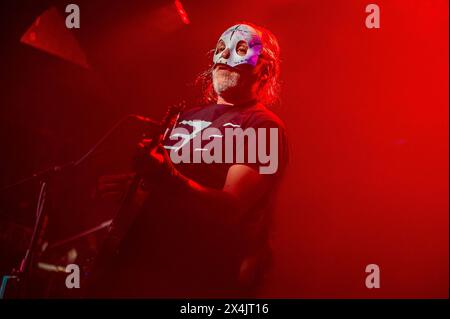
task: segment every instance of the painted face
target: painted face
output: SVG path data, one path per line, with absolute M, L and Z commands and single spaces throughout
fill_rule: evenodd
M 262 44 L 261 39 L 257 31 L 253 27 L 243 24 L 235 25 L 226 30 L 221 36 L 218 42 L 214 53 L 213 60 L 214 64 L 222 63 L 232 67 L 242 64 L 248 64 L 253 66 L 256 66 L 259 56 L 262 50 Z

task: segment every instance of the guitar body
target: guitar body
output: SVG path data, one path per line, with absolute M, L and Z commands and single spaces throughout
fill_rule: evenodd
M 108 268 L 118 254 L 122 241 L 128 233 L 134 222 L 141 213 L 144 204 L 147 200 L 152 191 L 142 187 L 144 177 L 138 172 L 136 172 L 124 196 L 121 204 L 115 215 L 109 228 L 107 236 L 102 244 L 100 249 L 96 257 L 91 271 L 87 280 L 88 291 L 98 289 L 97 285 L 101 284 L 104 271 Z M 161 141 L 169 130 L 175 123 L 180 113 L 184 108 L 184 103 L 177 106 L 170 107 L 160 125 L 160 130 L 151 136 L 151 141 L 140 153 L 149 154 Z M 146 134 L 146 138 L 150 137 Z

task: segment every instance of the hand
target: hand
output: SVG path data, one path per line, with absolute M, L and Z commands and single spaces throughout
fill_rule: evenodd
M 96 194 L 99 198 L 108 200 L 119 201 L 122 197 L 130 184 L 132 179 L 134 175 L 132 172 L 127 174 L 113 175 L 109 175 L 100 177 L 98 181 L 96 190 Z
M 164 147 L 159 143 L 154 149 L 149 152 L 145 152 L 145 147 L 152 141 L 148 139 L 144 139 L 138 144 L 139 154 L 135 159 L 135 167 L 136 171 L 143 175 L 147 180 L 160 181 L 167 178 L 172 175 L 175 171 L 172 162 L 168 153 Z

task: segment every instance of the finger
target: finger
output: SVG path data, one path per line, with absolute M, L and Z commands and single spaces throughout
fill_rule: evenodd
M 138 147 L 140 148 L 144 148 L 149 145 L 152 140 L 153 139 L 143 139 L 138 143 Z
M 162 156 L 165 161 L 169 161 L 171 162 L 170 156 L 169 153 L 165 147 L 161 144 L 159 144 L 157 148 L 157 152 Z
M 162 154 L 159 153 L 158 148 L 156 148 L 152 150 L 150 154 L 150 159 L 157 163 L 158 164 L 162 164 L 164 161 L 165 160 Z
M 99 178 L 99 183 L 105 184 L 110 183 L 122 182 L 123 181 L 131 180 L 132 176 L 131 174 L 121 174 L 117 175 L 109 175 L 103 176 Z
M 126 184 L 102 184 L 101 186 L 100 184 L 98 188 L 99 192 L 121 191 L 125 189 Z
M 121 175 L 112 175 L 110 176 L 103 176 L 99 178 L 99 183 L 112 183 L 123 180 L 126 180 L 126 177 Z
M 162 145 L 161 146 L 161 150 L 162 154 L 166 159 L 170 159 L 170 155 L 168 150 Z
M 114 190 L 124 190 L 131 182 L 130 178 L 126 180 L 123 180 L 111 182 L 106 182 L 98 183 L 97 188 L 99 192 Z
M 123 194 L 124 193 L 118 192 L 107 192 L 109 193 L 104 193 L 100 195 L 101 199 L 106 200 L 120 200 L 122 198 Z
M 101 193 L 100 195 L 103 197 L 107 197 L 111 196 L 122 195 L 123 193 L 123 191 L 113 190 L 109 190 L 111 191 L 106 191 Z

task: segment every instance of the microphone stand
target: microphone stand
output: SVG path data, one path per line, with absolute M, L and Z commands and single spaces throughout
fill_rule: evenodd
M 137 115 L 129 114 L 121 119 L 111 128 L 81 157 L 75 161 L 71 161 L 62 165 L 57 165 L 33 174 L 28 177 L 10 185 L 2 188 L 0 192 L 10 189 L 35 180 L 39 180 L 40 186 L 36 208 L 36 218 L 30 242 L 27 250 L 21 262 L 18 270 L 13 269 L 11 275 L 4 275 L 0 288 L 0 299 L 4 299 L 5 294 L 8 281 L 12 279 L 16 281 L 18 285 L 17 294 L 18 298 L 27 298 L 28 281 L 31 275 L 33 261 L 36 255 L 39 242 L 43 236 L 44 230 L 45 210 L 44 210 L 47 197 L 48 184 L 53 177 L 62 173 L 76 168 L 93 154 L 110 136 L 114 132 L 123 125 L 126 120 L 133 119 L 142 122 L 151 127 L 159 127 L 159 123 L 151 119 Z

